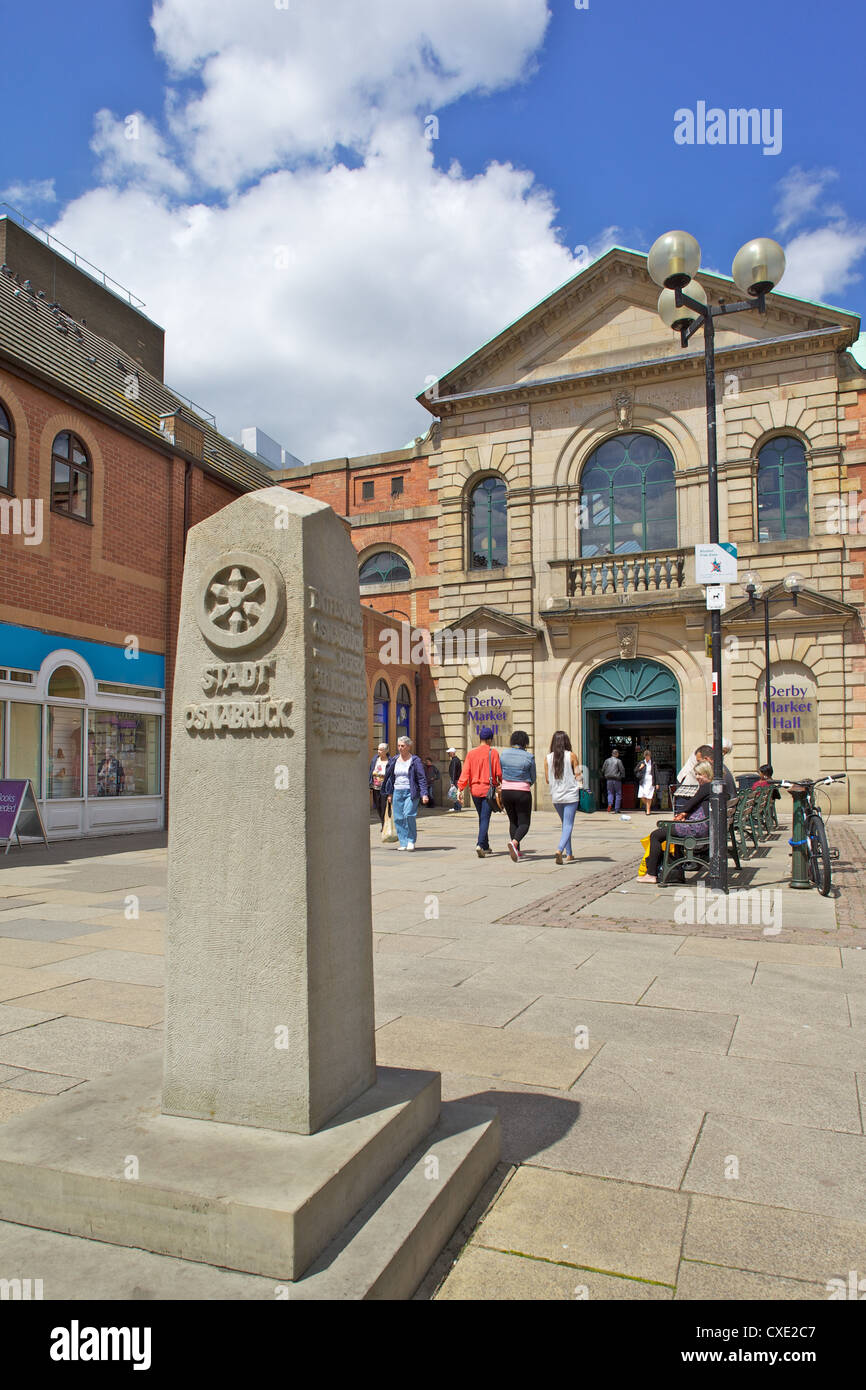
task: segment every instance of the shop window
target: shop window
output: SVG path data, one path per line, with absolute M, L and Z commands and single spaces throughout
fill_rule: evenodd
M 38 798 L 42 796 L 42 705 L 11 702 L 9 706 L 9 755 L 7 777 L 13 780 L 31 780 Z
M 53 510 L 87 521 L 91 520 L 92 465 L 86 449 L 81 440 L 71 431 L 64 431 L 55 438 L 52 453 L 52 484 L 51 505 Z
M 383 551 L 370 556 L 361 566 L 359 572 L 359 583 L 361 587 L 375 584 L 390 583 L 406 583 L 411 577 L 410 570 L 405 560 L 395 552 Z
M 411 717 L 411 701 L 409 691 L 406 685 L 402 683 L 397 692 L 396 731 L 398 740 L 401 736 L 411 737 L 410 721 Z
M 48 706 L 48 752 L 47 797 L 51 799 L 78 798 L 82 796 L 81 754 L 82 744 L 83 710 L 67 707 Z
M 773 541 L 807 537 L 809 533 L 807 483 L 807 466 L 803 444 L 798 439 L 790 437 L 776 437 L 765 444 L 758 454 L 757 489 L 758 523 L 758 541 Z
M 582 472 L 579 518 L 582 556 L 631 553 L 672 548 L 677 545 L 675 466 L 671 451 L 659 440 L 647 434 L 623 434 L 608 439 L 591 454 Z
M 78 672 L 72 666 L 61 666 L 54 671 L 49 680 L 48 693 L 49 697 L 76 699 L 83 699 L 85 694 L 83 681 Z
M 507 566 L 507 489 L 503 479 L 493 476 L 484 479 L 472 490 L 470 501 L 470 568 L 501 568 Z
M 162 695 L 162 690 L 154 688 L 129 686 L 122 684 L 97 681 L 97 692 L 101 694 L 113 694 L 143 699 L 160 699 Z
M 390 691 L 385 681 L 381 679 L 375 685 L 373 696 L 373 740 L 375 746 L 380 743 L 389 744 Z
M 160 793 L 160 717 L 156 715 L 96 710 L 88 710 L 88 797 L 155 796 Z
M 14 443 L 15 437 L 12 419 L 2 402 L 0 402 L 0 491 L 11 493 L 13 488 Z

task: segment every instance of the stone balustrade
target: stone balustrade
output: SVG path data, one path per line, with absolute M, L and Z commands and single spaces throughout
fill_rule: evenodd
M 677 548 L 615 555 L 608 554 L 581 558 L 569 562 L 567 569 L 567 592 L 570 597 L 671 590 L 679 589 L 684 585 L 686 552 Z

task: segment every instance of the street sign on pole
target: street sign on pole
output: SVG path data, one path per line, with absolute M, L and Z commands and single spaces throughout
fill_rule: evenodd
M 723 543 L 703 543 L 695 546 L 695 581 L 699 584 L 716 585 L 737 582 L 737 548 L 732 542 Z
M 706 585 L 706 606 L 707 610 L 724 610 L 726 606 L 726 592 L 724 584 Z

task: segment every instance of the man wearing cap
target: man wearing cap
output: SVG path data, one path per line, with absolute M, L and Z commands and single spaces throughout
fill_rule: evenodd
M 457 784 L 462 768 L 462 761 L 457 755 L 457 750 L 452 747 L 447 750 L 449 757 L 448 773 L 451 787 L 457 791 Z M 462 808 L 459 793 L 455 797 L 452 802 L 451 810 L 455 812 L 460 812 Z
M 499 786 L 503 777 L 498 751 L 491 747 L 495 732 L 490 726 L 482 726 L 478 731 L 480 744 L 468 753 L 458 780 L 458 789 L 463 790 L 468 784 L 479 818 L 479 829 L 476 853 L 480 859 L 492 853 L 488 834 L 490 817 L 492 809 L 491 790 Z

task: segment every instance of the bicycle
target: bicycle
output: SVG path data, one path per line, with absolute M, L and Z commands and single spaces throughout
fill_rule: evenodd
M 840 850 L 829 846 L 821 807 L 815 799 L 814 793 L 816 788 L 847 780 L 845 774 L 816 779 L 802 778 L 795 782 L 784 780 L 773 780 L 772 785 L 791 791 L 801 790 L 805 793 L 804 806 L 804 840 L 796 844 L 805 843 L 809 877 L 823 896 L 829 895 L 832 880 L 831 861 L 838 860 Z M 792 838 L 789 842 L 793 847 L 795 843 Z

